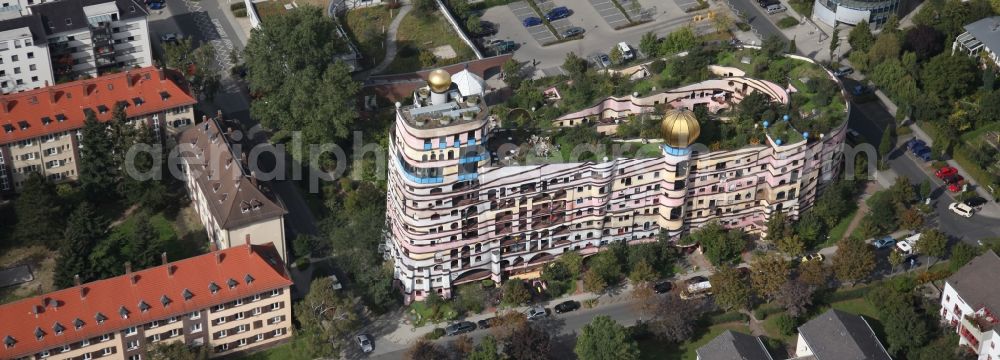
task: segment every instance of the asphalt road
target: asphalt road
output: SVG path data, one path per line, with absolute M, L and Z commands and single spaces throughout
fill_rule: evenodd
M 608 316 L 622 325 L 631 326 L 641 319 L 641 315 L 631 301 L 623 301 L 592 309 L 581 309 L 567 314 L 552 314 L 547 319 L 536 321 L 533 325 L 541 327 L 553 336 L 553 354 L 561 354 L 558 359 L 569 359 L 576 358 L 572 351 L 575 344 L 576 335 L 582 327 L 591 322 L 594 317 L 601 315 Z M 403 349 L 392 352 L 386 353 L 371 357 L 371 359 L 402 359 L 407 349 Z M 467 334 L 477 342 L 490 333 L 490 330 L 479 329 Z M 454 338 L 450 337 L 444 337 L 434 342 L 442 345 L 446 345 Z M 350 359 L 365 358 L 352 351 L 355 356 Z M 374 347 L 378 348 L 379 344 L 377 339 Z
M 166 0 L 168 5 L 162 10 L 150 10 L 149 23 L 150 36 L 154 51 L 162 55 L 162 48 L 159 39 L 162 34 L 171 33 L 181 34 L 185 38 L 190 38 L 195 44 L 210 43 L 216 50 L 216 67 L 223 75 L 221 90 L 211 102 L 200 98 L 199 110 L 211 116 L 217 110 L 222 110 L 226 117 L 240 120 L 246 129 L 252 129 L 259 124 L 249 116 L 250 100 L 247 89 L 241 80 L 228 74 L 232 65 L 229 54 L 232 49 L 242 49 L 246 44 L 246 36 L 226 13 L 228 4 L 221 1 Z M 314 234 L 318 233 L 315 220 L 296 185 L 289 181 L 271 181 L 272 187 L 288 211 L 286 218 L 286 241 L 290 243 L 298 233 Z M 259 144 L 267 144 L 268 134 L 260 131 L 252 141 Z M 263 169 L 274 168 L 274 159 L 263 158 L 258 166 Z
M 954 194 L 948 191 L 942 181 L 933 176 L 930 164 L 916 158 L 906 150 L 905 146 L 901 146 L 888 155 L 890 168 L 899 176 L 906 176 L 912 184 L 920 184 L 929 179 L 932 185 L 932 204 L 936 210 L 930 221 L 955 240 L 961 240 L 973 245 L 983 238 L 1000 236 L 1000 219 L 994 219 L 981 216 L 966 218 L 959 216 L 948 209 L 948 205 L 955 201 Z M 894 123 L 895 119 L 878 100 L 858 104 L 853 102 L 848 126 L 862 135 L 871 145 L 877 149 L 886 125 Z M 845 87 L 849 89 L 858 84 L 858 79 L 844 78 Z
M 747 23 L 759 32 L 762 40 L 772 36 L 776 36 L 781 39 L 787 41 L 788 39 L 776 26 L 768 17 L 764 10 L 757 5 L 755 0 L 728 0 L 728 3 L 746 17 Z M 775 19 L 783 17 L 779 16 Z

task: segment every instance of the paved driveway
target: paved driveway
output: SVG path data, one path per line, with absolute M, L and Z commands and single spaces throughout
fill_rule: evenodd
M 517 19 L 519 21 L 515 24 L 503 24 L 507 26 L 519 26 L 523 27 L 523 20 L 530 17 L 540 17 L 525 1 L 518 1 L 507 5 L 508 7 Z M 556 41 L 557 37 L 543 24 L 526 28 L 531 37 L 540 45 Z
M 590 3 L 598 13 L 611 28 L 618 28 L 629 24 L 628 20 L 612 2 L 611 0 L 589 0 Z
M 696 0 L 671 0 L 681 9 L 688 9 L 694 7 L 698 5 L 698 1 Z

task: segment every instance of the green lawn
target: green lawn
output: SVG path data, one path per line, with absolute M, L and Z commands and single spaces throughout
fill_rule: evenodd
M 475 56 L 473 52 L 455 33 L 446 20 L 439 14 L 422 15 L 415 11 L 409 13 L 401 22 L 397 34 L 397 45 L 399 49 L 396 58 L 390 65 L 386 72 L 386 74 L 411 72 L 425 68 L 441 66 L 473 59 Z M 435 64 L 428 66 L 421 65 L 420 52 L 424 50 L 431 51 L 435 48 L 444 45 L 450 45 L 455 52 L 457 56 L 451 59 L 437 59 Z
M 420 316 L 413 321 L 414 326 L 422 326 L 434 322 L 430 319 L 433 315 L 431 309 L 426 306 L 425 302 L 421 301 L 417 302 L 413 302 L 406 313 L 419 315 Z M 438 322 L 451 320 L 456 318 L 459 315 L 450 302 L 446 302 L 439 308 Z
M 253 353 L 238 357 L 239 358 L 245 360 L 312 360 L 312 358 L 304 355 L 304 351 L 296 351 L 298 338 L 292 338 L 295 339 L 291 342 L 279 345 L 263 351 Z
M 696 350 L 726 330 L 732 330 L 749 334 L 750 332 L 749 328 L 742 322 L 729 323 L 714 325 L 696 334 L 696 338 L 691 341 L 685 342 L 679 345 L 661 341 L 653 337 L 639 341 L 639 346 L 641 353 L 640 359 L 657 360 L 692 360 L 696 359 Z
M 207 236 L 203 230 L 196 230 L 184 236 L 179 236 L 178 231 L 173 222 L 165 217 L 164 213 L 157 213 L 150 216 L 149 220 L 154 229 L 159 233 L 159 240 L 163 243 L 164 249 L 167 253 L 170 259 L 183 259 L 204 253 L 208 243 Z M 134 231 L 137 216 L 146 216 L 145 213 L 137 212 L 126 219 L 112 230 L 110 236 L 127 238 L 131 236 Z
M 390 10 L 386 7 L 382 6 L 377 6 L 373 7 L 361 8 L 348 11 L 343 17 L 343 21 L 345 29 L 358 46 L 364 57 L 367 64 L 373 66 L 379 64 L 385 57 L 384 41 L 386 37 L 385 32 L 388 28 L 394 16 L 398 14 L 398 10 Z
M 817 248 L 823 248 L 831 246 L 835 244 L 846 235 L 851 235 L 849 234 L 845 234 L 850 223 L 856 215 L 857 211 L 858 210 L 854 210 L 846 216 L 835 226 L 829 231 L 829 238 L 822 244 Z

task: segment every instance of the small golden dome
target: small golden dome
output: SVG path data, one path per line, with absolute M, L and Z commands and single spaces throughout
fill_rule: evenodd
M 438 69 L 431 72 L 428 76 L 428 84 L 433 92 L 437 93 L 441 93 L 446 91 L 450 88 L 451 84 L 451 75 L 446 71 L 442 69 Z
M 661 122 L 661 135 L 667 145 L 676 148 L 686 148 L 695 142 L 700 134 L 700 126 L 696 118 L 692 112 L 685 109 L 673 109 L 667 111 Z

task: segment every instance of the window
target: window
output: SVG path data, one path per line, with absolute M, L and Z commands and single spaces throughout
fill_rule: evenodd
M 218 332 L 218 338 L 223 338 L 227 336 L 228 336 L 228 334 L 227 330 L 222 330 Z
M 141 355 L 137 354 L 135 355 L 133 355 L 129 356 L 128 360 L 142 360 Z
M 283 317 L 281 316 L 276 316 L 272 318 L 271 319 L 270 323 L 273 324 L 275 324 L 281 322 Z
M 136 326 L 135 328 L 134 326 L 126 329 L 125 334 L 127 336 L 131 336 L 136 334 L 137 332 Z
M 150 323 L 150 328 L 155 328 L 159 326 L 159 321 L 157 320 L 155 320 Z
M 225 304 L 222 304 L 218 305 L 213 308 L 213 312 L 217 312 L 221 311 L 225 309 Z
M 225 324 L 223 323 L 227 322 L 227 317 L 221 317 L 217 319 L 216 320 L 216 324 Z
M 252 301 L 257 301 L 261 299 L 261 295 L 259 294 L 254 294 L 252 298 Z
M 202 324 L 198 323 L 191 326 L 190 333 L 196 333 L 201 332 L 202 328 Z
M 196 320 L 201 318 L 201 316 L 200 311 L 198 311 L 190 313 L 189 318 L 191 320 Z
M 180 329 L 172 329 L 170 332 L 170 337 L 175 337 L 180 335 Z
M 132 340 L 128 342 L 127 347 L 128 350 L 133 350 L 138 349 L 139 345 L 139 341 L 137 340 Z
M 111 340 L 111 334 L 102 334 L 101 337 L 100 341 L 102 342 L 106 341 Z
M 244 338 L 245 339 L 240 339 L 238 344 L 240 344 L 237 346 L 245 346 L 247 344 L 247 340 Z
M 81 341 L 81 347 L 85 347 L 90 345 L 90 340 L 88 339 L 86 339 Z
M 238 299 L 234 301 L 234 306 L 239 306 L 243 305 L 243 299 Z
M 240 325 L 237 329 L 237 333 L 241 333 L 246 331 L 248 330 L 248 326 L 246 325 Z
M 258 334 L 256 337 L 256 341 L 263 341 L 264 339 L 264 334 Z
M 32 52 L 28 52 L 27 54 L 27 58 L 29 59 L 33 59 L 34 57 L 34 53 Z
M 152 337 L 152 341 L 156 342 L 161 340 L 161 334 L 154 334 Z
M 103 355 L 105 355 L 105 356 L 113 354 L 113 347 L 103 348 Z
M 50 356 L 50 353 L 47 349 L 46 351 L 43 351 L 38 355 L 42 358 L 46 358 Z
M 180 318 L 176 316 L 168 319 L 168 323 L 173 323 L 178 321 L 179 319 Z
M 92 356 L 91 353 L 87 353 L 83 354 L 82 360 L 92 360 Z
M 272 310 L 277 310 L 281 309 L 281 303 L 276 303 L 272 304 Z
M 221 346 L 221 350 L 223 351 L 227 351 L 229 347 L 228 344 L 222 344 Z
M 279 289 L 275 289 L 277 290 L 272 290 L 271 295 L 272 297 L 277 296 L 281 294 L 281 290 Z
M 71 349 L 70 345 L 63 345 L 61 349 L 61 352 L 67 352 L 71 350 Z
M 274 329 L 274 336 L 279 336 L 283 334 L 284 332 L 284 328 Z
M 253 315 L 260 315 L 262 313 L 262 309 L 259 307 L 253 309 Z
M 240 320 L 244 319 L 244 313 L 242 312 L 240 312 L 236 314 L 236 320 Z

